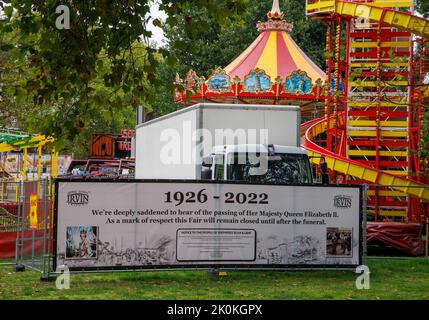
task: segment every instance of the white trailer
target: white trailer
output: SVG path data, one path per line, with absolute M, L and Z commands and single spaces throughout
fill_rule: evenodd
M 225 104 L 215 104 L 201 103 L 139 125 L 136 129 L 136 169 L 135 178 L 140 179 L 200 179 L 203 167 L 203 159 L 214 154 L 214 150 L 219 150 L 219 146 L 225 146 L 225 150 L 237 150 L 234 146 L 276 145 L 295 148 L 292 153 L 306 153 L 299 148 L 300 142 L 300 108 L 295 106 L 255 105 Z

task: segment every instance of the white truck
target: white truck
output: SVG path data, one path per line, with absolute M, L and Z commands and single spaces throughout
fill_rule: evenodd
M 136 129 L 136 179 L 165 179 L 246 181 L 282 183 L 312 183 L 311 167 L 305 150 L 300 147 L 300 108 L 293 106 L 218 104 L 201 103 L 139 125 Z

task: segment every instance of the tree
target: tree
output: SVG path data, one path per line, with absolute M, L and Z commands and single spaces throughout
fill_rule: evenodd
M 420 13 L 425 17 L 428 18 L 429 16 L 429 1 L 425 0 L 417 0 L 416 3 L 416 10 Z
M 0 33 L 0 128 L 11 128 L 21 130 L 27 130 L 26 121 L 28 114 L 33 109 L 33 103 L 27 98 L 27 92 L 22 86 L 29 72 L 21 62 L 17 61 L 18 51 L 14 45 L 15 39 L 19 37 L 18 33 L 14 32 L 9 34 Z
M 142 103 L 150 103 L 154 97 L 146 94 L 152 86 L 158 86 L 160 82 L 156 75 L 156 70 L 161 60 L 160 54 L 168 56 L 167 50 L 157 50 L 147 46 L 151 33 L 147 30 L 151 1 L 133 0 L 119 1 L 95 0 L 81 1 L 71 0 L 65 1 L 49 0 L 43 1 L 21 0 L 0 1 L 0 6 L 5 15 L 0 18 L 0 34 L 19 34 L 14 47 L 14 56 L 11 69 L 19 71 L 20 83 L 6 84 L 2 91 L 12 93 L 16 98 L 25 95 L 40 112 L 30 120 L 30 127 L 36 127 L 44 133 L 55 136 L 58 142 L 58 147 L 64 147 L 67 141 L 74 141 L 77 136 L 90 129 L 95 116 L 99 116 L 100 110 L 109 111 L 114 121 L 122 109 L 133 108 Z M 205 7 L 212 18 L 223 24 L 238 18 L 248 0 L 210 0 L 206 1 L 160 0 L 160 8 L 169 15 L 165 25 L 172 26 L 177 25 L 179 21 L 190 21 L 185 11 L 191 1 L 198 8 Z M 70 12 L 70 28 L 58 30 L 56 22 L 60 15 L 55 12 L 60 4 L 68 7 Z M 180 41 L 170 43 L 171 48 L 180 47 Z M 196 27 L 189 22 L 187 29 L 190 33 Z M 4 47 L 4 43 L 0 43 L 0 50 L 11 50 Z M 141 54 L 137 57 L 135 53 L 137 45 Z M 159 25 L 160 21 L 154 20 L 154 24 Z
M 87 83 L 93 90 L 89 98 L 95 102 L 100 101 L 98 107 L 82 109 L 77 103 L 75 109 L 70 100 L 63 100 L 51 105 L 34 103 L 32 91 L 28 86 L 27 79 L 32 77 L 32 68 L 26 68 L 29 64 L 25 59 L 21 61 L 15 58 L 20 55 L 19 50 L 12 45 L 12 39 L 18 37 L 15 32 L 12 37 L 1 36 L 2 50 L 0 54 L 0 128 L 10 128 L 37 133 L 46 132 L 50 133 L 61 129 L 62 135 L 55 146 L 64 152 L 71 153 L 80 158 L 88 157 L 88 147 L 91 134 L 98 132 L 109 133 L 118 133 L 123 128 L 133 128 L 135 124 L 135 115 L 134 108 L 124 102 L 131 100 L 130 93 L 123 89 L 115 90 L 104 85 L 104 76 L 111 71 L 111 66 L 103 51 L 100 53 L 96 71 L 96 77 Z M 146 51 L 145 47 L 137 42 L 132 48 L 133 62 L 142 65 Z M 130 54 L 124 54 L 126 63 L 131 63 Z

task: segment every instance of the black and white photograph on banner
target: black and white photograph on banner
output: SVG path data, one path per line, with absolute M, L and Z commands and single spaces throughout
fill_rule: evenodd
M 352 257 L 352 246 L 353 238 L 352 240 L 353 228 L 327 228 L 326 251 L 328 256 L 347 257 Z

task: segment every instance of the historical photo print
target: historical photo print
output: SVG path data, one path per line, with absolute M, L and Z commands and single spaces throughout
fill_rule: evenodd
M 84 227 L 78 226 L 70 226 L 66 228 L 66 259 L 96 259 L 97 257 L 98 228 L 99 227 L 93 226 Z
M 326 235 L 326 257 L 352 257 L 353 252 L 352 249 L 353 228 L 327 228 Z

